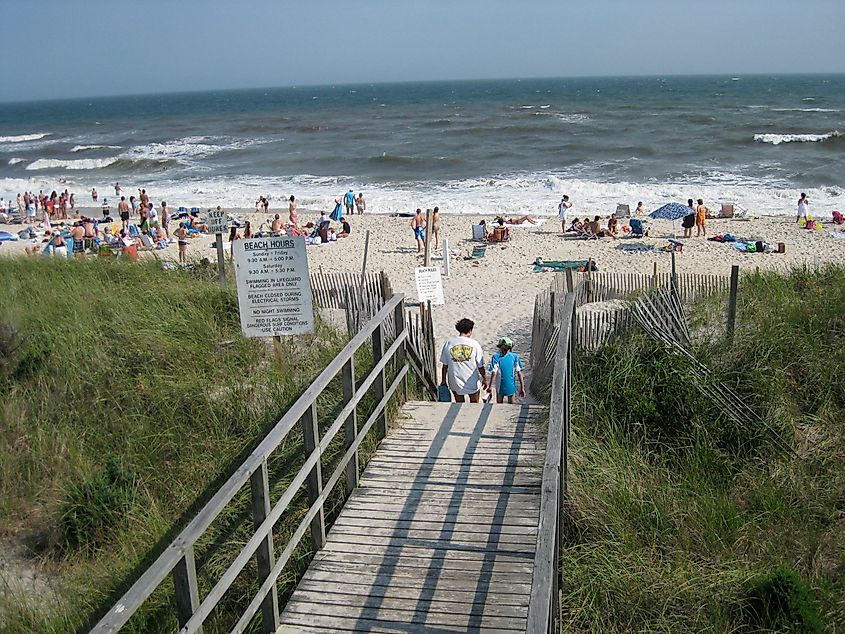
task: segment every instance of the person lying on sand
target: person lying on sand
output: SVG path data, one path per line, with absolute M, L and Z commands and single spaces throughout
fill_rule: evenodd
M 501 216 L 496 216 L 496 222 L 500 225 L 508 224 L 511 225 L 521 225 L 526 222 L 533 225 L 539 224 L 534 217 L 529 215 L 525 215 L 518 218 L 509 218 Z

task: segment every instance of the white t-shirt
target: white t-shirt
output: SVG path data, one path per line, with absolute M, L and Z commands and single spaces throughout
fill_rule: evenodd
M 481 376 L 478 368 L 484 368 L 483 350 L 477 341 L 468 337 L 458 336 L 450 339 L 445 343 L 440 356 L 440 362 L 447 366 L 448 385 L 453 392 L 460 395 L 469 395 L 478 392 L 481 388 Z
M 559 205 L 559 218 L 564 219 L 568 210 L 572 207 L 572 203 L 568 201 L 562 201 Z
M 806 216 L 807 214 L 807 205 L 805 201 L 803 200 L 799 200 L 798 205 L 798 215 L 801 216 Z

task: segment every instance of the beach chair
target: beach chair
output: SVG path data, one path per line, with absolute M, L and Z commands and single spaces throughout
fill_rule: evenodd
M 630 218 L 630 208 L 628 204 L 618 204 L 615 213 L 615 218 L 620 219 Z
M 586 222 L 584 226 L 578 233 L 579 238 L 587 240 L 598 240 L 598 235 L 592 231 Z
M 139 236 L 145 249 L 149 249 L 151 250 L 155 248 L 153 242 L 150 237 L 146 234 L 142 234 Z
M 720 218 L 733 218 L 735 213 L 735 208 L 733 203 L 722 203 L 721 206 Z
M 630 219 L 629 224 L 631 231 L 631 236 L 640 238 L 644 237 L 645 232 L 644 227 L 642 220 L 634 218 L 635 219 Z
M 141 233 L 137 225 L 135 224 L 130 224 L 129 227 L 128 235 L 133 238 L 140 237 Z
M 485 257 L 486 253 L 487 245 L 478 245 L 473 247 L 473 250 L 470 256 L 470 259 L 479 259 Z
M 486 229 L 485 225 L 481 224 L 472 224 L 472 240 L 486 240 Z

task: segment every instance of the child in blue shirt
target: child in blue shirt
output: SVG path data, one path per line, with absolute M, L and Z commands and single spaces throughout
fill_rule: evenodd
M 493 354 L 488 369 L 492 374 L 488 389 L 488 393 L 492 391 L 492 386 L 497 384 L 497 392 L 496 397 L 497 403 L 503 403 L 506 396 L 509 404 L 513 404 L 516 391 L 516 381 L 519 380 L 519 397 L 524 398 L 525 392 L 523 369 L 519 356 L 512 351 L 513 343 L 509 337 L 502 337 L 497 345 L 499 352 Z M 498 378 L 498 383 L 493 379 Z

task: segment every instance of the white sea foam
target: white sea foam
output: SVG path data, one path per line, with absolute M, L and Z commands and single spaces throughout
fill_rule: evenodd
M 583 114 L 576 113 L 572 114 L 560 113 L 555 113 L 555 115 L 558 119 L 567 123 L 581 123 L 586 122 L 591 120 L 590 116 Z
M 11 158 L 8 162 L 9 165 L 14 165 L 26 161 L 26 159 L 22 158 Z
M 754 140 L 758 142 L 767 143 L 777 145 L 784 143 L 799 142 L 822 142 L 833 138 L 837 138 L 841 136 L 840 131 L 833 131 L 825 134 L 754 134 Z
M 121 157 L 136 160 L 140 159 L 155 160 L 174 160 L 189 165 L 194 165 L 196 160 L 226 151 L 244 149 L 252 146 L 270 142 L 270 139 L 235 139 L 223 137 L 199 136 L 191 136 L 162 143 L 152 143 L 145 145 L 133 147 L 122 154 Z
M 75 153 L 78 152 L 91 150 L 102 149 L 121 149 L 121 146 L 109 145 L 78 145 L 73 147 L 70 151 Z
M 51 135 L 48 133 L 34 133 L 32 134 L 19 135 L 7 136 L 0 136 L 0 143 L 17 143 L 21 142 L 38 140 L 46 137 Z
M 29 165 L 24 169 L 32 171 L 34 170 L 55 169 L 80 170 L 90 170 L 104 168 L 118 161 L 118 157 L 110 157 L 99 159 L 78 159 L 74 160 L 66 159 L 38 159 Z

